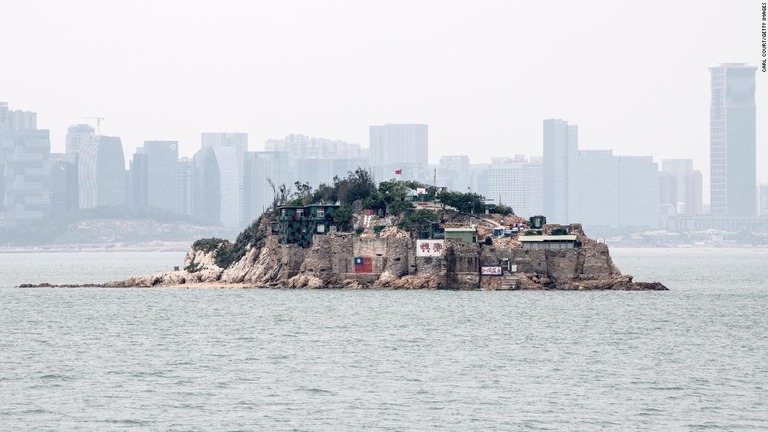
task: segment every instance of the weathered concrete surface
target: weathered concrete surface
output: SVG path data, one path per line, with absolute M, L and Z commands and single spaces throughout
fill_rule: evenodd
M 470 244 L 455 240 L 446 240 L 443 255 L 439 257 L 416 257 L 415 242 L 408 233 L 395 227 L 388 227 L 379 234 L 332 233 L 314 236 L 312 248 L 304 249 L 294 245 L 280 245 L 276 235 L 263 236 L 259 248 L 251 245 L 240 259 L 224 270 L 216 265 L 216 253 L 190 250 L 185 257 L 185 270 L 133 277 L 126 280 L 105 283 L 98 286 L 123 287 L 143 287 L 209 285 L 257 287 L 308 288 L 442 289 L 599 290 L 667 290 L 661 283 L 636 283 L 627 275 L 622 275 L 611 260 L 607 246 L 596 242 L 585 236 L 577 224 L 568 228 L 577 233 L 582 248 L 570 249 L 522 249 L 517 241 L 500 242 L 494 245 Z M 481 265 L 497 265 L 508 262 L 518 267 L 514 274 L 506 272 L 502 277 L 480 277 L 479 270 Z M 371 273 L 355 273 L 354 257 L 369 257 L 372 264 Z

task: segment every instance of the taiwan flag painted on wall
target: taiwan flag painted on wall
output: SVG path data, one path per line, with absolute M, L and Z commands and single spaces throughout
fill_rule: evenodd
M 371 257 L 354 257 L 354 269 L 355 273 L 372 273 L 372 262 Z

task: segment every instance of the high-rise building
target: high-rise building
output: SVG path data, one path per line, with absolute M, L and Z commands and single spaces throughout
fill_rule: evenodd
M 288 168 L 294 173 L 293 178 L 288 180 L 288 185 L 292 185 L 296 181 L 305 182 L 316 188 L 322 183 L 331 184 L 335 176 L 342 178 L 347 176 L 350 171 L 354 171 L 358 168 L 369 169 L 367 154 L 358 144 L 348 143 L 343 141 L 312 137 L 298 134 L 291 134 L 281 139 L 273 139 L 265 141 L 265 148 L 267 152 L 278 152 L 288 156 L 287 162 Z
M 698 215 L 703 213 L 703 176 L 701 172 L 702 171 L 694 170 L 689 172 L 685 175 L 683 180 L 685 188 L 684 197 L 684 214 L 693 215 Z
M 270 183 L 276 188 L 283 184 L 290 186 L 293 178 L 290 174 L 289 161 L 290 157 L 287 152 L 269 151 L 265 152 L 248 152 L 246 156 L 244 177 L 245 179 L 244 220 L 251 221 L 256 219 L 271 206 L 274 198 L 274 192 Z
M 50 139 L 48 130 L 37 130 L 36 113 L 17 110 L 10 110 L 7 103 L 0 101 L 0 227 L 14 228 L 21 224 L 41 221 L 50 213 L 50 167 L 49 163 Z
M 568 223 L 575 219 L 575 207 L 579 204 L 578 189 L 578 125 L 569 125 L 567 121 L 559 119 L 548 119 L 543 121 L 543 197 L 544 213 L 552 223 Z
M 675 200 L 671 203 L 676 212 L 672 214 L 685 212 L 682 205 L 685 200 L 685 185 L 684 181 L 685 175 L 693 170 L 693 159 L 663 159 L 661 163 L 661 172 L 669 175 L 674 179 L 675 187 L 674 196 Z
M 371 168 L 375 181 L 380 182 L 394 178 L 406 180 L 429 181 L 428 166 L 428 126 L 424 124 L 388 124 L 369 127 L 369 155 Z
M 740 63 L 727 63 L 711 68 L 710 147 L 710 170 L 711 214 L 743 217 L 752 217 L 756 215 L 756 144 L 755 67 Z
M 180 213 L 190 216 L 193 216 L 194 182 L 194 162 L 192 158 L 184 157 L 179 159 L 179 209 Z
M 92 126 L 85 124 L 76 124 L 78 125 L 73 125 L 68 128 L 65 138 L 65 154 L 78 154 L 83 144 L 92 140 L 95 135 L 95 131 Z
M 471 185 L 467 192 L 472 192 L 486 197 L 490 197 L 489 186 L 491 164 L 470 164 L 471 180 Z M 540 165 L 541 161 L 538 162 Z
M 203 223 L 219 225 L 229 228 L 235 228 L 240 226 L 242 213 L 241 206 L 241 192 L 242 180 L 239 169 L 234 168 L 238 166 L 238 157 L 236 149 L 232 147 L 204 147 L 194 155 L 194 178 L 192 210 L 194 218 Z
M 121 206 L 125 204 L 126 192 L 126 174 L 123 149 L 120 137 L 95 136 L 80 147 L 78 161 L 79 203 L 80 209 L 88 209 L 105 206 Z
M 233 151 L 225 150 L 217 153 L 222 155 L 219 159 L 219 163 L 226 163 L 220 166 L 227 171 L 222 173 L 222 179 L 231 183 L 233 177 L 235 180 L 234 186 L 234 191 L 227 190 L 222 202 L 223 210 L 221 223 L 228 227 L 236 227 L 240 225 L 246 225 L 247 221 L 239 221 L 231 226 L 228 217 L 230 211 L 229 206 L 232 206 L 232 210 L 239 215 L 243 214 L 244 181 L 243 177 L 245 156 L 248 149 L 248 137 L 247 133 L 232 132 L 217 132 L 213 133 L 207 132 L 201 134 L 201 148 L 229 148 Z M 234 155 L 236 159 L 230 160 L 229 153 Z M 234 198 L 231 197 L 234 192 Z
M 617 160 L 618 182 L 618 223 L 620 227 L 629 227 L 645 229 L 659 227 L 659 200 L 658 165 L 654 163 L 651 156 L 618 156 Z
M 660 181 L 662 213 L 669 215 L 682 214 L 702 214 L 702 185 L 696 182 L 700 182 L 701 172 L 693 170 L 693 161 L 690 159 L 663 159 L 661 164 Z M 674 201 L 668 203 L 664 201 L 665 176 L 671 177 L 674 184 L 675 190 L 673 193 Z M 670 214 L 664 209 L 670 208 L 674 211 Z
M 312 159 L 316 158 L 333 159 L 352 159 L 361 158 L 365 156 L 363 149 L 357 144 L 344 142 L 344 141 L 313 137 L 297 134 L 291 134 L 281 139 L 270 139 L 265 142 L 265 150 L 269 152 L 285 152 L 289 154 L 292 159 Z
M 577 194 L 581 199 L 574 215 L 572 211 L 573 222 L 579 222 L 588 227 L 603 227 L 614 228 L 619 226 L 619 179 L 617 158 L 612 155 L 612 150 L 580 150 L 578 154 L 578 187 Z
M 760 212 L 760 216 L 768 217 L 768 183 L 764 183 L 759 186 L 759 192 Z
M 661 214 L 667 216 L 673 216 L 678 213 L 678 195 L 677 178 L 672 174 L 663 170 L 658 173 L 659 179 L 659 202 Z
M 34 112 L 18 110 L 11 110 L 6 102 L 0 102 L 0 130 L 18 131 L 29 130 L 37 130 L 37 114 Z
M 237 154 L 244 154 L 248 149 L 248 133 L 230 132 L 205 132 L 201 134 L 201 148 L 216 147 L 230 147 L 236 150 Z
M 145 153 L 143 148 L 139 146 L 134 154 L 132 159 L 129 164 L 128 185 L 128 193 L 127 204 L 134 209 L 144 209 L 149 206 L 148 197 L 148 180 L 149 176 L 148 171 L 148 157 Z
M 441 156 L 437 170 L 437 186 L 441 186 L 445 187 L 449 190 L 465 193 L 471 190 L 472 182 L 470 165 L 470 158 L 466 155 Z
M 221 224 L 221 186 L 219 166 L 216 156 L 212 148 L 208 147 L 200 150 L 195 153 L 193 160 L 194 170 L 192 192 L 192 215 L 195 221 L 205 224 L 216 225 Z
M 511 207 L 517 216 L 528 217 L 542 214 L 543 206 L 542 193 L 542 165 L 538 163 L 531 163 L 524 155 L 517 155 L 513 158 L 493 158 L 491 163 L 488 181 L 488 194 L 486 198 L 494 200 L 494 202 Z
M 150 207 L 179 213 L 179 174 L 178 141 L 145 141 L 143 147 L 147 160 L 147 202 Z
M 51 216 L 56 217 L 77 210 L 79 205 L 79 198 L 76 155 L 72 154 L 56 153 L 50 154 L 50 188 Z
M 50 167 L 49 163 L 50 145 L 49 130 L 32 130 L 26 129 L 16 131 L 11 133 L 9 139 L 0 138 L 0 146 L 4 154 L 0 159 L 3 163 L 4 167 L 2 171 L 3 181 L 3 208 L 6 227 L 13 228 L 23 223 L 43 220 L 48 214 L 50 210 Z

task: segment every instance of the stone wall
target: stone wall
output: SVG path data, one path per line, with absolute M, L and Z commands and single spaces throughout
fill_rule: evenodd
M 424 289 L 548 289 L 584 290 L 593 289 L 666 289 L 662 284 L 635 284 L 630 276 L 623 276 L 612 262 L 606 245 L 597 243 L 582 234 L 579 225 L 569 227 L 581 237 L 584 247 L 577 249 L 525 249 L 507 246 L 489 246 L 446 239 L 443 257 L 416 257 L 415 241 L 406 232 L 390 226 L 377 236 L 369 235 L 357 236 L 350 233 L 332 233 L 314 236 L 312 247 L 304 249 L 297 245 L 280 245 L 276 234 L 265 237 L 262 247 L 251 247 L 241 259 L 225 270 L 216 266 L 214 253 L 191 251 L 187 254 L 185 265 L 203 269 L 196 272 L 174 272 L 134 278 L 109 284 L 113 286 L 144 286 L 167 285 L 202 282 L 240 283 L 258 287 Z M 496 278 L 480 278 L 479 271 L 480 265 L 498 265 L 505 260 L 517 266 L 517 272 Z M 355 273 L 354 257 L 369 257 L 372 262 L 372 273 Z

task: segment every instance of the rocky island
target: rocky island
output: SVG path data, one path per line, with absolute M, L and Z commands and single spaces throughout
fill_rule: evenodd
M 277 187 L 271 208 L 239 235 L 234 243 L 218 238 L 201 239 L 195 242 L 186 255 L 183 269 L 98 284 L 107 287 L 215 287 L 296 288 L 505 290 L 667 290 L 661 283 L 634 282 L 632 276 L 622 274 L 612 261 L 606 244 L 597 242 L 585 235 L 580 224 L 561 225 L 547 224 L 545 216 L 535 216 L 525 220 L 515 215 L 509 207 L 486 204 L 482 196 L 470 193 L 449 192 L 433 186 L 393 180 L 376 185 L 365 170 L 358 170 L 343 179 L 336 178 L 333 185 L 321 185 L 315 192 L 306 184 L 296 183 L 295 193 L 285 186 Z

